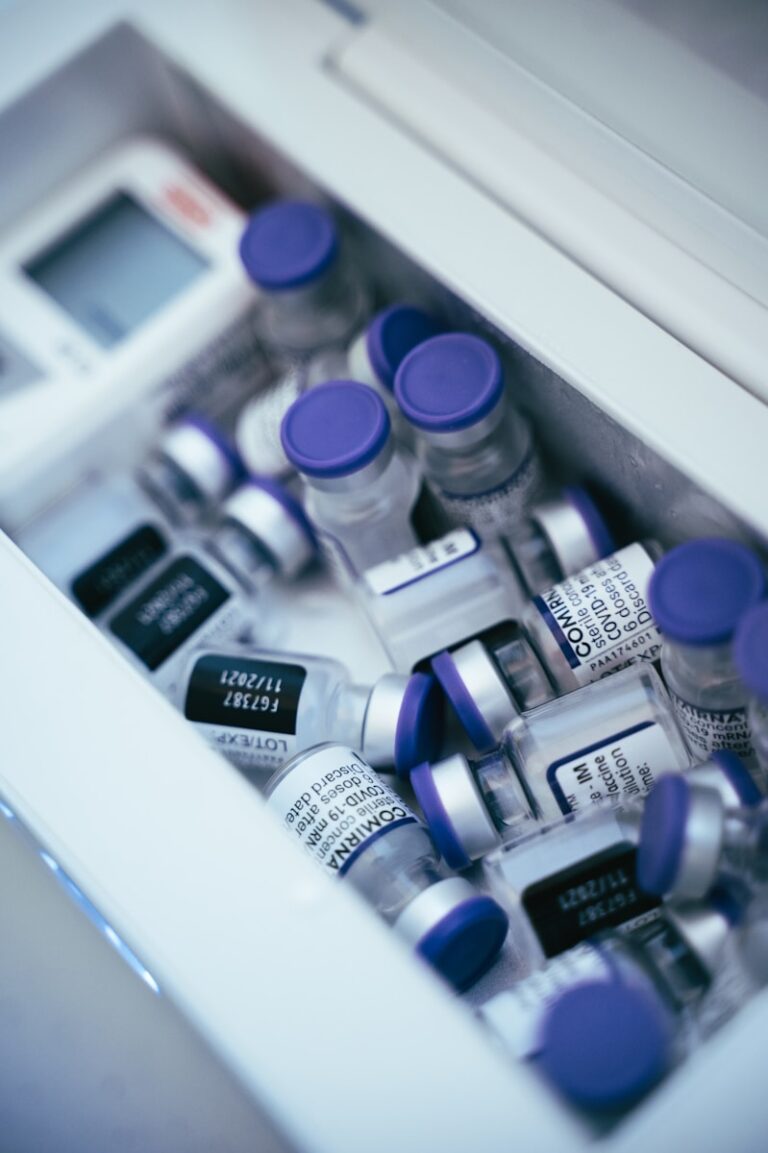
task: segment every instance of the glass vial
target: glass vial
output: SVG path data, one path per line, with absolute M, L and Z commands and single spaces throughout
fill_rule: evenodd
M 178 525 L 189 525 L 198 522 L 215 510 L 243 478 L 244 470 L 237 452 L 219 428 L 203 418 L 190 416 L 171 426 L 151 450 L 137 471 L 137 480 L 171 522 Z
M 246 272 L 262 293 L 258 319 L 259 336 L 269 350 L 285 358 L 305 357 L 323 347 L 346 342 L 362 325 L 368 306 L 367 292 L 359 275 L 344 253 L 339 233 L 332 215 L 320 205 L 295 200 L 278 200 L 256 211 L 249 219 L 240 242 L 240 257 Z
M 737 628 L 733 651 L 733 659 L 735 667 L 748 695 L 747 720 L 751 744 L 759 774 L 761 788 L 765 791 L 768 784 L 768 602 L 764 602 L 745 613 Z
M 352 381 L 332 381 L 305 393 L 293 404 L 283 420 L 281 436 L 285 453 L 306 484 L 306 509 L 332 562 L 342 574 L 353 576 L 420 543 L 413 521 L 422 485 L 412 456 L 394 446 L 387 410 L 379 396 L 368 386 Z
M 342 745 L 322 744 L 293 758 L 268 781 L 266 792 L 268 804 L 319 866 L 334 876 L 345 877 L 412 948 L 459 990 L 469 986 L 490 967 L 504 942 L 508 923 L 505 913 L 493 899 L 476 891 L 465 879 L 440 875 L 437 855 L 427 833 L 408 806 L 374 772 L 356 752 Z
M 458 753 L 432 765 L 424 762 L 411 773 L 411 782 L 436 844 L 451 868 L 464 868 L 502 843 L 511 843 L 535 829 L 534 822 L 551 822 L 595 804 L 609 802 L 619 806 L 648 792 L 658 776 L 686 768 L 691 760 L 674 718 L 667 693 L 653 666 L 633 666 L 604 681 L 600 681 L 520 715 L 504 732 L 500 748 L 475 762 Z
M 681 543 L 660 560 L 650 584 L 649 599 L 653 614 L 664 638 L 660 665 L 681 726 L 694 757 L 703 759 L 715 749 L 729 748 L 752 764 L 753 754 L 746 712 L 748 694 L 732 661 L 732 641 L 741 617 L 765 596 L 765 577 L 759 558 L 741 543 L 713 537 Z
M 369 764 L 376 768 L 393 768 L 402 775 L 420 761 L 436 754 L 442 742 L 442 695 L 435 680 L 427 674 L 402 675 L 385 673 L 373 686 L 353 685 L 346 669 L 338 662 L 318 657 L 259 651 L 234 647 L 197 652 L 191 659 L 181 680 L 178 704 L 184 715 L 212 746 L 247 773 L 273 770 L 292 756 L 326 740 L 358 747 Z
M 401 364 L 395 380 L 395 396 L 404 415 L 417 432 L 417 457 L 450 526 L 469 525 L 481 535 L 493 536 L 513 530 L 530 508 L 541 486 L 540 467 L 528 421 L 508 402 L 501 363 L 495 349 L 478 337 L 468 334 L 443 334 L 416 347 Z
M 759 803 L 740 808 L 729 808 L 721 792 L 693 779 L 670 780 L 659 782 L 647 799 L 643 815 L 638 856 L 638 870 L 643 885 L 649 892 L 683 898 L 704 897 L 720 879 L 732 879 L 750 889 L 765 888 L 768 883 L 768 804 Z
M 315 354 L 307 363 L 294 365 L 271 387 L 252 399 L 240 415 L 236 436 L 237 446 L 247 467 L 261 475 L 281 476 L 292 472 L 292 467 L 283 450 L 280 438 L 281 422 L 290 405 L 305 391 L 327 381 L 338 379 L 353 379 L 375 389 L 387 407 L 396 441 L 407 444 L 411 439 L 411 429 L 403 419 L 393 396 L 394 377 L 398 366 L 410 350 L 441 330 L 439 323 L 426 312 L 409 305 L 397 304 L 380 311 L 347 347 L 327 349 Z

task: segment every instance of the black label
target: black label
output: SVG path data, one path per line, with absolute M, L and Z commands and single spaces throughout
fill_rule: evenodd
M 556 956 L 602 930 L 617 926 L 659 906 L 659 900 L 642 891 L 636 881 L 636 849 L 627 845 L 617 845 L 529 887 L 523 895 L 522 903 L 547 957 Z
M 195 560 L 189 556 L 182 556 L 168 565 L 161 575 L 145 587 L 139 595 L 111 621 L 109 627 L 113 634 L 131 649 L 150 670 L 154 671 L 186 641 L 210 617 L 229 599 L 230 593 Z
M 86 615 L 92 618 L 97 616 L 113 603 L 130 585 L 167 552 L 167 543 L 158 530 L 150 525 L 143 525 L 126 537 L 75 578 L 71 586 L 72 595 Z
M 302 666 L 223 655 L 207 655 L 198 659 L 191 674 L 186 695 L 184 712 L 187 719 L 222 726 L 251 729 L 294 736 L 300 696 L 306 677 L 306 671 Z

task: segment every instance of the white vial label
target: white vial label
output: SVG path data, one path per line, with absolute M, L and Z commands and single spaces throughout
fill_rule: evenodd
M 612 736 L 599 744 L 580 751 L 552 763 L 547 770 L 547 779 L 558 803 L 564 813 L 574 812 L 605 801 L 617 802 L 644 795 L 651 789 L 658 775 L 673 769 L 678 764 L 678 756 L 662 726 L 654 722 L 647 722 Z
M 368 588 L 374 595 L 383 596 L 389 595 L 423 579 L 431 574 L 448 567 L 476 553 L 480 547 L 479 539 L 471 530 L 463 528 L 450 532 L 443 537 L 425 546 L 412 549 L 391 560 L 383 562 L 367 570 L 364 574 L 364 580 Z
M 184 716 L 200 726 L 211 743 L 239 764 L 265 768 L 276 768 L 297 752 L 296 728 L 301 695 L 307 674 L 302 665 L 251 659 L 234 655 L 205 654 L 196 661 L 187 685 L 184 704 Z
M 537 1051 L 540 1022 L 545 1011 L 562 992 L 581 982 L 610 979 L 610 968 L 598 950 L 589 945 L 579 945 L 563 954 L 488 1002 L 479 1012 L 502 1039 L 506 1046 L 515 1057 L 522 1059 L 530 1057 Z
M 532 602 L 545 625 L 550 631 L 579 685 L 587 684 L 640 660 L 654 660 L 660 651 L 661 637 L 647 604 L 647 589 L 654 567 L 654 562 L 641 544 L 635 543 L 597 562 L 536 596 Z
M 527 513 L 541 487 L 541 475 L 538 458 L 531 449 L 519 468 L 507 482 L 487 492 L 470 495 L 453 494 L 437 489 L 434 494 L 451 523 L 469 525 L 482 536 L 497 536 L 501 533 L 510 531 Z
M 735 708 L 727 710 L 709 710 L 692 705 L 675 694 L 671 694 L 677 717 L 685 736 L 689 749 L 697 760 L 706 760 L 713 751 L 723 749 L 731 750 L 744 759 L 749 761 L 754 755 L 746 708 Z
M 419 823 L 414 814 L 404 803 L 353 750 L 332 746 L 309 754 L 290 771 L 269 796 L 268 803 L 316 861 L 332 873 L 342 875 L 364 847 L 373 839 L 392 828 L 409 823 Z

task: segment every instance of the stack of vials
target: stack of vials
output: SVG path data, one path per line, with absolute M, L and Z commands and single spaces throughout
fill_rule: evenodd
M 93 477 L 27 526 L 17 539 L 26 552 L 202 735 L 251 781 L 318 866 L 353 885 L 408 946 L 457 990 L 468 990 L 481 1018 L 514 1059 L 529 1061 L 560 1095 L 602 1127 L 642 1097 L 768 978 L 768 609 L 763 563 L 741 540 L 711 538 L 672 543 L 621 538 L 621 520 L 607 520 L 588 477 L 557 475 L 543 460 L 500 348 L 474 331 L 457 331 L 418 301 L 386 301 L 365 278 L 332 214 L 318 204 L 276 200 L 250 217 L 239 252 L 254 289 L 254 349 L 267 352 L 273 369 L 270 385 L 229 400 L 224 417 L 190 410 L 161 432 L 135 470 Z M 372 624 L 391 665 L 374 683 L 358 684 L 336 657 L 354 638 L 321 656 L 282 651 L 281 589 L 322 571 Z

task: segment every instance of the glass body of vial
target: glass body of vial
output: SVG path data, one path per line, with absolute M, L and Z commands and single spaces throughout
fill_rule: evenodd
M 458 989 L 467 987 L 491 965 L 504 942 L 508 918 L 496 902 L 475 890 L 465 879 L 440 875 L 437 855 L 428 834 L 402 799 L 385 784 L 356 752 L 342 745 L 322 744 L 293 758 L 269 780 L 266 789 L 267 802 L 288 830 L 326 873 L 346 878 L 413 949 Z
M 16 537 L 18 544 L 29 557 L 90 619 L 99 620 L 121 596 L 169 553 L 172 542 L 172 529 L 156 505 L 128 474 L 107 477 L 93 476 L 24 528 Z
M 669 552 L 658 564 L 648 591 L 651 610 L 663 636 L 661 666 L 683 731 L 694 757 L 702 760 L 714 749 L 727 748 L 753 763 L 753 755 L 746 710 L 748 693 L 733 664 L 732 641 L 740 618 L 765 596 L 765 578 L 759 558 L 739 542 L 712 537 L 685 542 Z
M 409 353 L 397 371 L 394 394 L 404 415 L 416 431 L 418 460 L 450 526 L 470 525 L 481 535 L 493 536 L 514 529 L 536 499 L 541 487 L 540 467 L 528 421 L 508 403 L 501 364 L 494 349 L 477 336 L 466 334 L 445 334 L 428 340 Z
M 264 614 L 249 599 L 242 585 L 196 540 L 186 541 L 177 539 L 169 554 L 153 567 L 148 577 L 136 584 L 113 605 L 102 621 L 102 628 L 134 665 L 147 676 L 158 689 L 170 698 L 176 695 L 178 681 L 193 650 L 204 644 L 218 645 L 229 641 L 248 640 Z
M 675 781 L 660 781 L 647 799 L 642 821 L 638 859 L 639 874 L 646 891 L 681 898 L 702 898 L 722 879 L 733 880 L 749 889 L 765 890 L 768 885 L 768 801 L 739 808 L 729 808 L 721 792 L 697 781 L 693 776 Z
M 271 387 L 252 399 L 240 415 L 236 437 L 238 449 L 247 467 L 261 475 L 285 475 L 293 470 L 283 450 L 280 438 L 281 422 L 290 405 L 304 392 L 322 383 L 339 379 L 352 379 L 373 387 L 387 407 L 396 440 L 400 443 L 408 443 L 412 440 L 410 427 L 403 419 L 392 392 L 395 373 L 399 364 L 411 349 L 439 331 L 438 321 L 420 309 L 406 305 L 394 305 L 377 313 L 369 324 L 344 348 L 339 347 L 321 350 L 303 364 L 295 364 Z
M 395 447 L 386 408 L 378 395 L 366 385 L 351 381 L 332 381 L 305 393 L 292 405 L 283 421 L 281 434 L 284 452 L 306 482 L 306 510 L 330 558 L 342 574 L 353 576 L 421 543 L 414 524 L 422 485 L 413 457 Z
M 362 326 L 369 306 L 368 294 L 361 277 L 342 249 L 341 239 L 333 216 L 320 205 L 295 200 L 277 200 L 256 211 L 249 219 L 240 242 L 240 256 L 247 275 L 262 292 L 258 314 L 258 335 L 268 350 L 286 359 L 303 358 L 326 346 L 346 343 Z
M 359 601 L 397 671 L 407 671 L 442 649 L 469 639 L 498 622 L 518 615 L 521 607 L 518 584 L 507 564 L 497 542 L 483 541 L 472 530 L 462 528 L 366 569 L 356 584 Z
M 735 667 L 748 696 L 747 711 L 747 721 L 752 749 L 756 762 L 756 768 L 761 788 L 765 792 L 768 785 L 768 602 L 764 602 L 745 613 L 737 628 L 733 651 L 733 659 Z
M 273 770 L 299 752 L 328 740 L 359 748 L 370 766 L 405 772 L 426 757 L 434 756 L 442 741 L 442 695 L 434 679 L 425 673 L 408 676 L 387 673 L 372 686 L 353 685 L 346 669 L 336 661 L 313 656 L 273 653 L 232 646 L 225 649 L 205 650 L 192 655 L 179 685 L 178 706 L 206 740 L 247 774 Z
M 173 524 L 188 525 L 198 522 L 215 510 L 244 477 L 244 469 L 235 449 L 219 428 L 203 418 L 189 416 L 167 429 L 137 470 L 137 480 Z
M 733 1015 L 756 989 L 739 956 L 729 912 L 713 904 L 698 903 L 667 907 L 661 915 L 621 933 L 607 932 L 548 962 L 545 967 L 487 1001 L 478 1012 L 511 1056 L 532 1060 L 537 1070 L 572 1104 L 591 1112 L 614 1114 L 633 1105 L 693 1048 Z
M 646 545 L 635 544 L 594 562 L 533 598 L 521 610 L 522 625 L 507 621 L 433 658 L 432 666 L 465 729 L 479 752 L 493 748 L 514 716 L 555 696 L 601 679 L 636 662 L 651 661 L 659 649 L 659 635 L 648 610 L 644 592 L 654 561 Z
M 542 705 L 516 718 L 504 731 L 501 747 L 474 762 L 457 753 L 435 764 L 421 764 L 411 774 L 411 782 L 436 843 L 450 867 L 461 869 L 503 843 L 512 843 L 536 828 L 534 822 L 550 823 L 596 804 L 609 803 L 620 806 L 648 792 L 658 776 L 686 768 L 691 760 L 676 723 L 665 688 L 652 666 L 640 665 Z

